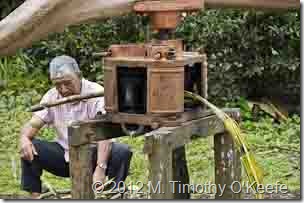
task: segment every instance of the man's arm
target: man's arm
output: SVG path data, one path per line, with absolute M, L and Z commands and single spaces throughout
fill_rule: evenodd
M 108 160 L 111 152 L 112 144 L 112 139 L 108 140 L 99 141 L 98 143 L 97 160 L 95 171 L 93 175 L 93 182 L 101 181 L 103 182 L 105 181 L 106 173 L 106 169 L 108 166 Z M 99 97 L 101 98 L 95 98 L 91 100 L 92 104 L 89 113 L 89 118 L 94 119 L 98 113 L 105 113 L 104 104 L 104 97 Z M 90 89 L 95 89 L 95 91 L 103 91 L 103 87 L 99 85 L 96 85 Z
M 25 124 L 21 130 L 20 144 L 20 148 L 21 158 L 25 159 L 26 160 L 32 161 L 34 157 L 34 155 L 37 155 L 37 152 L 32 143 L 32 139 L 33 139 L 44 124 L 44 123 L 39 117 L 34 115 L 29 122 Z
M 98 154 L 97 163 L 100 164 L 107 164 L 110 153 L 111 152 L 112 140 L 105 140 L 103 141 L 99 141 L 98 144 Z
M 40 129 L 44 125 L 44 121 L 41 120 L 38 116 L 34 115 L 29 122 L 26 123 L 21 130 L 21 136 L 24 137 L 31 139 L 33 139 L 33 138 Z
M 108 164 L 108 160 L 111 152 L 112 142 L 111 138 L 110 140 L 99 141 L 98 143 L 97 162 L 96 168 L 93 176 L 93 180 L 94 182 L 99 181 L 105 182 L 106 173 L 106 169 Z

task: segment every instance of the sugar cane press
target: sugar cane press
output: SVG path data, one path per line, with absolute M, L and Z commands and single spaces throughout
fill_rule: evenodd
M 105 99 L 105 108 L 108 120 L 114 123 L 120 123 L 125 132 L 132 134 L 141 134 L 146 127 L 155 129 L 161 126 L 175 126 L 192 118 L 193 112 L 200 109 L 194 105 L 188 105 L 184 104 L 184 90 L 195 91 L 204 97 L 207 97 L 207 68 L 206 55 L 198 52 L 185 52 L 182 39 L 173 39 L 173 33 L 182 17 L 182 12 L 193 12 L 197 11 L 203 7 L 202 0 L 178 0 L 176 1 L 146 1 L 136 3 L 133 9 L 139 14 L 149 15 L 155 36 L 152 40 L 147 43 L 141 44 L 127 44 L 111 45 L 104 56 L 104 77 Z

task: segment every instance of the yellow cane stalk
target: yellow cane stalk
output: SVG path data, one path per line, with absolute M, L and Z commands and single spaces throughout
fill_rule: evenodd
M 240 151 L 241 155 L 241 160 L 242 164 L 244 167 L 250 184 L 254 183 L 254 187 L 256 192 L 256 198 L 258 199 L 262 199 L 264 198 L 263 194 L 259 194 L 257 191 L 257 186 L 263 182 L 263 174 L 255 159 L 253 154 L 250 152 L 248 143 L 246 142 L 245 137 L 241 132 L 240 128 L 235 120 L 234 120 L 230 117 L 224 112 L 208 101 L 202 97 L 196 94 L 186 91 L 185 92 L 185 97 L 188 98 L 194 99 L 199 101 L 203 104 L 208 106 L 214 113 L 217 116 L 221 119 L 227 132 L 231 135 L 237 149 Z

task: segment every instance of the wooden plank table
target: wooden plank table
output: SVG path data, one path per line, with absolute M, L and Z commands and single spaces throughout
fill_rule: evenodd
M 181 199 L 190 198 L 189 192 L 183 193 L 177 191 L 178 186 L 185 184 L 189 184 L 189 180 L 187 167 L 182 166 L 186 163 L 185 149 L 184 145 L 190 143 L 193 135 L 201 137 L 214 136 L 215 178 L 215 184 L 226 184 L 226 189 L 223 196 L 216 195 L 216 199 L 231 199 L 240 198 L 239 194 L 234 194 L 228 186 L 234 181 L 240 181 L 241 175 L 240 158 L 239 153 L 235 150 L 231 137 L 227 134 L 221 121 L 214 115 L 203 117 L 186 122 L 179 126 L 173 127 L 161 127 L 144 134 L 145 140 L 143 148 L 144 153 L 148 155 L 149 163 L 149 179 L 151 184 L 155 187 L 159 185 L 159 191 L 150 194 L 152 199 Z M 74 123 L 69 127 L 68 132 L 70 151 L 70 171 L 72 183 L 72 199 L 94 199 L 94 194 L 92 187 L 92 164 L 91 159 L 92 155 L 89 149 L 90 144 L 94 142 L 118 137 L 125 136 L 119 124 L 110 123 L 106 117 L 102 116 L 96 120 L 92 120 Z M 225 109 L 225 111 L 239 121 L 240 113 L 238 109 Z

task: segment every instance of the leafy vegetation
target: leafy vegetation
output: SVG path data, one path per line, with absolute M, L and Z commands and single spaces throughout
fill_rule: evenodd
M 16 8 L 24 2 L 24 0 L 12 0 L 8 1 L 1 1 L 0 4 L 0 18 L 3 18 Z
M 300 84 L 300 10 L 285 12 L 264 12 L 252 10 L 224 9 L 202 11 L 196 15 L 188 15 L 176 31 L 176 36 L 183 39 L 188 50 L 202 49 L 207 53 L 209 66 L 209 95 L 211 99 L 220 104 L 233 100 L 240 96 L 248 97 L 272 96 L 281 98 L 285 102 L 299 106 Z M 147 30 L 148 19 L 144 17 L 133 15 L 112 18 L 95 23 L 69 27 L 61 34 L 52 34 L 47 38 L 36 43 L 32 47 L 22 51 L 34 62 L 26 65 L 32 70 L 42 70 L 46 75 L 49 60 L 54 57 L 61 54 L 71 55 L 78 60 L 86 77 L 92 80 L 102 80 L 102 70 L 100 57 L 93 57 L 93 53 L 106 50 L 110 44 L 140 42 L 145 41 L 150 34 Z M 3 17 L 23 1 L 14 0 L 15 3 L 0 3 Z
M 178 35 L 184 38 L 189 47 L 198 48 L 205 50 L 208 56 L 209 70 L 209 94 L 211 98 L 218 100 L 229 101 L 233 100 L 237 96 L 269 96 L 269 92 L 273 96 L 285 94 L 290 95 L 299 95 L 299 86 L 295 88 L 296 84 L 300 84 L 300 35 L 299 12 L 278 13 L 232 10 L 227 9 L 223 10 L 212 10 L 203 12 L 196 16 L 188 16 L 178 30 Z

